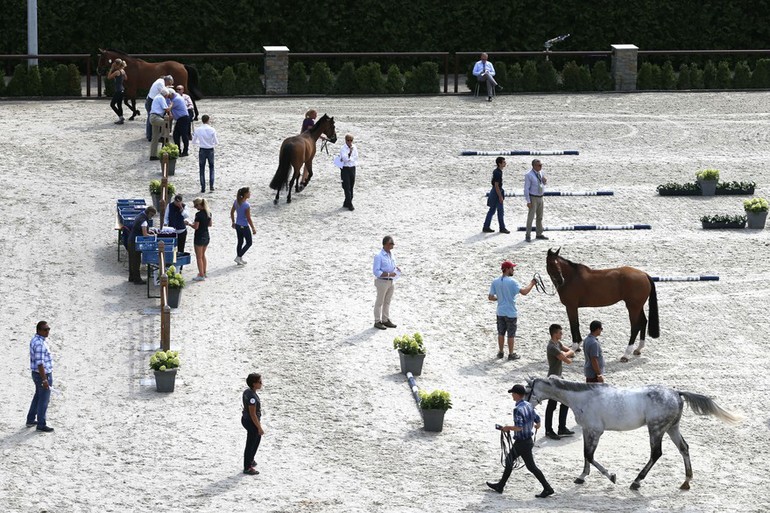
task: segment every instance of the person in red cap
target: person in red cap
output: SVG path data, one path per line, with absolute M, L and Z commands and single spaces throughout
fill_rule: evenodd
M 516 298 L 517 294 L 527 295 L 535 285 L 535 278 L 526 286 L 522 288 L 512 277 L 516 264 L 509 261 L 505 261 L 501 264 L 502 276 L 494 280 L 491 285 L 488 297 L 489 301 L 497 301 L 497 311 L 498 351 L 497 358 L 504 358 L 504 341 L 506 333 L 509 354 L 508 360 L 516 360 L 520 358 L 518 354 L 514 352 L 515 335 L 517 330 L 517 317 Z

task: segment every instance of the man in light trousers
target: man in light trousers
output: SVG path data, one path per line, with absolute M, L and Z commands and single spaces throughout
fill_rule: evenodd
M 394 282 L 400 275 L 401 271 L 397 266 L 392 251 L 395 244 L 392 236 L 385 236 L 382 241 L 383 249 L 374 257 L 373 272 L 375 279 L 375 285 L 377 292 L 376 302 L 374 308 L 375 328 L 383 330 L 387 328 L 397 328 L 396 324 L 392 323 L 389 316 L 389 309 L 391 300 L 394 290 Z
M 547 240 L 548 238 L 543 233 L 542 216 L 543 218 L 543 199 L 544 189 L 547 179 L 542 172 L 542 162 L 538 159 L 532 160 L 532 169 L 525 175 L 524 192 L 525 199 L 528 209 L 525 240 L 531 243 L 531 232 L 533 219 L 536 219 L 536 239 Z

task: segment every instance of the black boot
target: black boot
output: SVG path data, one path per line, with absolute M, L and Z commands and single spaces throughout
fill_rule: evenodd
M 511 467 L 506 467 L 500 481 L 497 483 L 493 483 L 487 482 L 486 484 L 492 489 L 496 491 L 501 494 L 502 494 L 505 486 L 512 472 L 513 468 Z

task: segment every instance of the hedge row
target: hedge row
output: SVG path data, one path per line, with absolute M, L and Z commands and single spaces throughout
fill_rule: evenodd
M 438 65 L 432 62 L 425 62 L 413 67 L 402 74 L 397 65 L 391 65 L 384 76 L 379 62 L 371 62 L 356 68 L 352 62 L 346 62 L 335 76 L 329 67 L 325 62 L 318 62 L 313 65 L 309 75 L 303 62 L 296 62 L 291 67 L 289 73 L 289 93 L 294 94 L 403 94 L 440 93 Z
M 648 62 L 643 63 L 639 70 L 637 78 L 637 88 L 641 90 L 735 89 L 770 88 L 770 59 L 758 59 L 753 71 L 746 61 L 737 62 L 731 70 L 729 61 L 722 61 L 715 65 L 712 61 L 708 60 L 702 68 L 694 63 L 688 65 L 683 63 L 679 68 L 678 73 L 674 71 L 673 65 L 668 61 L 661 66 Z
M 579 65 L 573 61 L 567 62 L 559 73 L 551 60 L 527 60 L 523 65 L 516 63 L 510 66 L 503 62 L 495 62 L 496 81 L 504 88 L 496 94 L 517 92 L 566 91 L 600 91 L 611 90 L 615 87 L 606 62 L 598 60 L 591 69 L 586 65 Z M 466 84 L 471 91 L 475 90 L 477 79 L 472 73 L 472 65 L 467 72 Z
M 54 68 L 46 67 L 41 69 L 36 66 L 29 66 L 25 63 L 16 65 L 10 82 L 6 85 L 4 81 L 0 76 L 0 96 L 81 96 L 81 76 L 76 64 L 65 65 L 61 64 Z

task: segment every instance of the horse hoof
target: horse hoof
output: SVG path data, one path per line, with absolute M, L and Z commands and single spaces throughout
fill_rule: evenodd
M 681 490 L 689 490 L 690 488 L 690 486 L 688 482 L 684 482 L 680 487 Z
M 288 198 L 286 203 L 291 203 L 292 199 L 291 201 L 291 198 Z
M 580 478 L 576 478 L 574 481 L 575 484 L 584 484 L 584 479 Z
M 614 485 L 616 482 L 616 476 L 615 474 L 611 474 L 610 476 L 610 480 Z
M 274 199 L 274 205 L 277 205 L 278 203 L 278 199 Z
M 625 356 L 624 356 L 620 358 L 620 362 L 625 363 L 626 363 L 630 360 Z
M 642 355 L 641 354 L 641 351 L 637 349 L 633 351 L 633 355 L 638 356 Z
M 639 490 L 640 486 L 641 485 L 637 482 L 633 482 L 630 486 L 630 489 L 633 490 Z

